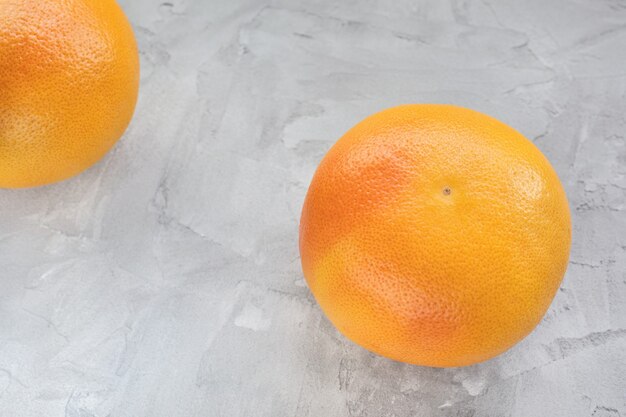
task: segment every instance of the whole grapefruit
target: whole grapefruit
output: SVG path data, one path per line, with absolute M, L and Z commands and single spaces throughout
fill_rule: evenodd
M 102 158 L 111 148 L 127 128 L 136 104 L 139 81 L 139 58 L 133 31 L 123 12 L 114 0 L 0 0 L 0 187 L 15 188 L 44 185 L 68 178 L 86 169 Z
M 541 320 L 558 289 L 568 263 L 571 238 L 571 225 L 567 198 L 554 170 L 539 150 L 516 130 L 485 114 L 457 106 L 423 104 L 394 107 L 368 117 L 348 131 L 328 152 L 316 171 L 305 200 L 300 225 L 300 249 L 304 275 L 311 290 L 327 317 L 346 337 L 369 350 L 399 361 L 426 366 L 445 367 L 469 365 L 502 353 L 526 336 Z

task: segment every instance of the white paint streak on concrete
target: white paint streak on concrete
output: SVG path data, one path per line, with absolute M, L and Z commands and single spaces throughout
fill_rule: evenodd
M 255 331 L 267 330 L 271 324 L 271 319 L 264 317 L 263 310 L 251 304 L 247 304 L 244 308 L 240 314 L 235 318 L 234 322 L 235 326 L 246 328 Z

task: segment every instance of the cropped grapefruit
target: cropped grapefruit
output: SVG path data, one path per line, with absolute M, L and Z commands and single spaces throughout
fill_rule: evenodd
M 66 179 L 84 170 L 102 158 L 124 132 L 132 116 L 137 98 L 139 78 L 139 63 L 137 47 L 131 27 L 122 11 L 114 0 L 73 0 L 53 1 L 31 0 L 0 0 L 0 187 L 11 188 L 38 186 Z

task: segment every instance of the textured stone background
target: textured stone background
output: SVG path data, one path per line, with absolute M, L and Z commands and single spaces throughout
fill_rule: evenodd
M 143 66 L 141 97 L 133 123 L 122 141 L 102 163 L 72 181 L 40 189 L 0 192 L 0 417 L 267 417 L 577 416 L 626 417 L 626 0 L 360 0 L 186 0 L 122 0 L 122 4 L 136 28 Z M 509 352 L 487 363 L 460 369 L 431 369 L 400 364 L 375 356 L 349 343 L 330 326 L 312 299 L 302 279 L 297 246 L 299 212 L 308 183 L 322 155 L 341 134 L 366 115 L 392 105 L 411 102 L 445 102 L 468 106 L 500 118 L 530 137 L 554 164 L 568 192 L 575 226 L 570 268 L 551 308 L 538 329 Z

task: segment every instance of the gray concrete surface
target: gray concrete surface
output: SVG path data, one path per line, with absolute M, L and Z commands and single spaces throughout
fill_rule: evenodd
M 0 192 L 0 416 L 5 417 L 420 417 L 425 416 L 626 417 L 626 2 L 622 0 L 427 0 L 312 0 L 304 2 L 284 0 L 121 0 L 136 29 L 143 65 L 141 97 L 132 127 L 105 161 L 74 180 L 41 189 Z M 446 102 L 472 107 L 509 123 L 533 140 L 554 164 L 570 197 L 574 228 L 571 262 L 561 289 L 541 325 L 519 345 L 494 360 L 468 368 L 434 369 L 399 364 L 370 354 L 340 336 L 320 312 L 302 280 L 297 245 L 299 212 L 308 183 L 321 156 L 347 129 L 367 115 L 388 106 L 412 102 Z

